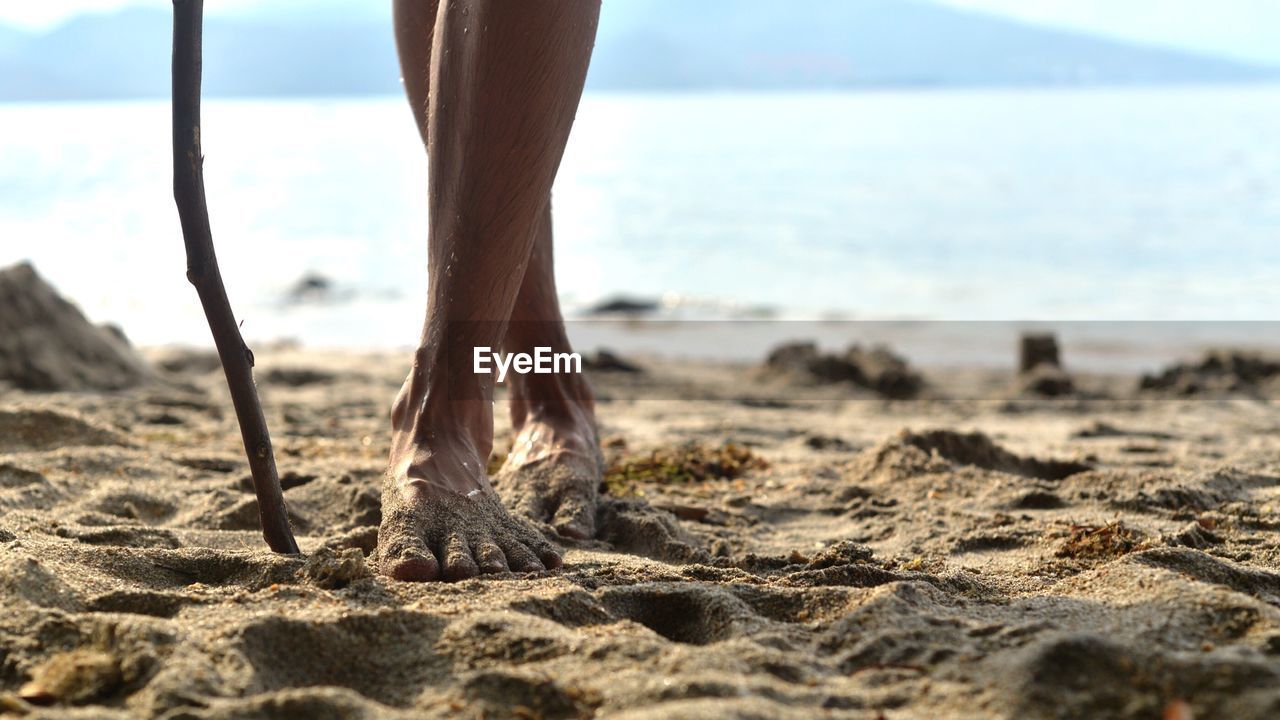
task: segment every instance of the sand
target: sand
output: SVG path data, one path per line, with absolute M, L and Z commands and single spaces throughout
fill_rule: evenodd
M 149 352 L 169 380 L 114 394 L 4 392 L 0 406 L 0 714 L 91 718 L 583 717 L 888 718 L 1280 718 L 1280 412 L 1272 401 L 1253 397 L 1136 395 L 1138 378 L 1078 378 L 1075 393 L 1055 399 L 1013 395 L 1011 375 L 985 371 L 929 372 L 919 399 L 889 402 L 853 385 L 806 387 L 760 381 L 757 368 L 641 361 L 646 373 L 600 373 L 595 378 L 610 462 L 633 470 L 616 478 L 599 517 L 602 540 L 568 544 L 562 571 L 422 586 L 371 576 L 364 559 L 376 537 L 389 403 L 403 376 L 406 357 L 258 349 L 259 378 L 304 559 L 270 555 L 255 528 L 256 509 L 223 381 L 206 354 Z M 707 462 L 667 467 L 701 452 Z
M 63 297 L 37 273 L 29 262 L 0 268 L 0 384 L 33 391 L 81 390 L 120 390 L 138 386 L 154 379 L 152 371 L 130 345 L 122 330 L 116 326 L 93 326 L 75 305 Z

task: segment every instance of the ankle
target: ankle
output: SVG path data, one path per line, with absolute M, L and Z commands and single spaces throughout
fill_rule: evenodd
M 530 405 L 513 398 L 512 403 L 513 426 L 516 435 L 507 461 L 517 467 L 552 457 L 567 455 L 594 457 L 599 454 L 599 442 L 594 414 L 591 405 L 582 403 L 551 403 Z
M 395 401 L 392 414 L 393 423 L 392 446 L 389 460 L 391 475 L 404 490 L 415 493 L 443 489 L 464 494 L 489 487 L 486 473 L 487 459 L 493 448 L 493 418 L 492 401 L 452 399 L 448 390 L 416 382 L 412 374 Z
M 394 402 L 392 410 L 393 431 L 397 433 L 412 433 L 421 438 L 436 434 L 452 437 L 466 436 L 479 445 L 492 442 L 493 406 L 493 383 L 491 377 L 473 374 L 466 369 L 458 372 L 447 372 L 448 366 L 429 349 L 418 349 L 413 366 Z
M 556 375 L 537 377 L 523 377 L 511 384 L 510 410 L 513 426 L 518 432 L 525 424 L 534 423 L 563 428 L 590 428 L 594 430 L 595 424 L 594 395 L 585 379 L 576 375 Z
M 418 425 L 411 433 L 398 433 L 394 435 L 389 464 L 390 478 L 407 497 L 432 496 L 445 492 L 465 495 L 492 490 L 487 473 L 487 458 L 492 446 L 492 432 L 479 438 L 467 428 L 446 425 L 436 426 Z

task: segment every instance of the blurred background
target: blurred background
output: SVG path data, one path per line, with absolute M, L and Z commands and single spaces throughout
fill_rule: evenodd
M 606 0 L 589 87 L 555 192 L 558 281 L 569 313 L 582 318 L 618 299 L 659 317 L 704 319 L 1137 321 L 1274 319 L 1280 303 L 1280 25 L 1280 3 L 1264 0 Z M 204 150 L 214 234 L 230 294 L 249 340 L 293 339 L 318 346 L 399 348 L 416 342 L 426 293 L 426 159 L 401 92 L 387 1 L 227 0 L 206 8 Z M 27 258 L 94 320 L 120 323 L 137 344 L 209 343 L 194 291 L 185 283 L 183 248 L 171 195 L 168 94 L 171 19 L 165 0 L 46 0 L 0 5 L 0 266 Z

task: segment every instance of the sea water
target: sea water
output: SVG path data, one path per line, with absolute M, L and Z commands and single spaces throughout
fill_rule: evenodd
M 558 283 L 571 315 L 616 294 L 659 299 L 673 316 L 961 320 L 1280 320 L 1280 86 L 924 91 L 805 94 L 587 95 L 554 192 Z M 326 346 L 399 347 L 417 339 L 426 293 L 426 157 L 402 98 L 359 99 L 206 101 L 203 130 L 206 179 L 215 240 L 232 301 L 249 339 L 289 338 Z M 208 336 L 194 292 L 184 279 L 184 249 L 171 193 L 170 119 L 167 102 L 0 104 L 0 266 L 26 259 L 96 320 L 119 323 L 138 344 L 206 343 Z M 331 279 L 344 301 L 298 306 L 287 302 L 288 289 L 308 272 Z

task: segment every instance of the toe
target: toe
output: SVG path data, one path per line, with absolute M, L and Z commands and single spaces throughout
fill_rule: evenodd
M 558 550 L 542 536 L 542 534 L 530 529 L 524 535 L 522 539 L 524 545 L 538 558 L 542 565 L 548 569 L 558 569 L 564 564 Z
M 430 582 L 438 579 L 440 575 L 440 567 L 436 557 L 426 548 L 421 536 L 409 521 L 393 518 L 380 529 L 378 547 L 378 560 L 377 565 L 382 574 L 397 580 L 413 582 Z
M 574 494 L 567 496 L 563 499 L 552 520 L 551 524 L 561 536 L 577 540 L 589 540 L 595 536 L 595 504 L 578 495 Z
M 509 566 L 505 555 L 498 545 L 490 541 L 475 543 L 473 550 L 473 554 L 481 574 L 491 574 L 509 572 Z
M 472 554 L 469 546 L 462 536 L 456 533 L 449 536 L 443 545 L 440 553 L 443 560 L 442 576 L 446 581 L 455 582 L 476 577 L 480 571 Z
M 515 534 L 515 543 L 538 559 L 539 564 L 546 569 L 559 569 L 563 564 L 560 553 L 552 544 L 547 541 L 541 533 L 527 526 L 517 526 Z
M 513 539 L 502 547 L 511 570 L 518 572 L 538 572 L 546 569 L 545 565 L 532 550 L 521 541 Z
M 429 582 L 437 580 L 440 576 L 440 567 L 436 558 L 421 548 L 409 547 L 401 549 L 394 554 L 383 559 L 381 567 L 384 574 L 396 580 L 411 582 Z
M 539 553 L 540 560 L 547 569 L 554 570 L 561 568 L 564 564 L 561 555 L 556 551 L 548 546 L 547 550 Z

